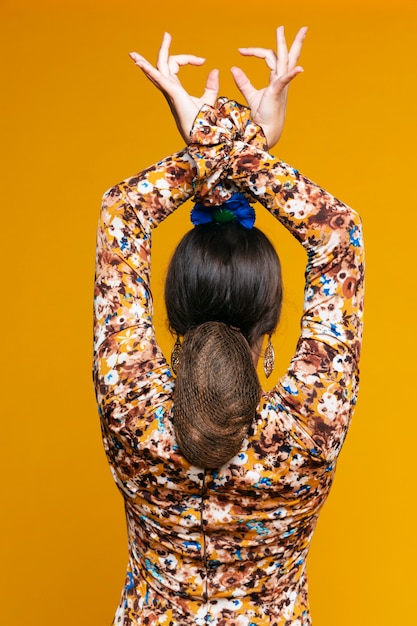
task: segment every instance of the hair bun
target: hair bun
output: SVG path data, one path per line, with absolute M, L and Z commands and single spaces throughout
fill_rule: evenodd
M 182 453 L 189 462 L 200 467 L 209 468 L 217 468 L 229 461 L 239 450 L 255 413 L 261 394 L 261 388 L 249 345 L 239 330 L 220 322 L 206 322 L 186 332 L 182 345 L 174 398 L 174 428 L 178 444 Z

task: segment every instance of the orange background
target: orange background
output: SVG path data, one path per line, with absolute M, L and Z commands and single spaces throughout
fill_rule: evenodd
M 154 59 L 164 29 L 173 33 L 173 52 L 190 52 L 207 56 L 207 68 L 220 67 L 223 94 L 238 98 L 228 67 L 241 63 L 259 87 L 268 76 L 260 61 L 240 60 L 236 48 L 242 45 L 273 46 L 275 26 L 284 22 L 289 38 L 305 23 L 310 29 L 301 61 L 306 71 L 292 86 L 286 133 L 273 151 L 358 210 L 363 216 L 367 248 L 367 310 L 360 399 L 331 494 L 320 519 L 309 562 L 311 606 L 315 626 L 393 626 L 413 623 L 415 587 L 415 446 L 416 436 L 415 235 L 417 6 L 414 1 L 250 1 L 206 3 L 134 0 L 84 0 L 44 1 L 4 0 L 0 3 L 2 86 L 2 348 L 2 478 L 0 620 L 1 626 L 110 625 L 123 582 L 126 559 L 126 542 L 122 502 L 112 482 L 102 448 L 90 374 L 92 301 L 95 231 L 101 195 L 108 187 L 183 146 L 163 99 L 126 56 L 131 49 Z M 280 362 L 275 374 L 284 370 L 295 344 L 302 299 L 304 257 L 290 237 L 280 230 L 274 239 L 282 258 L 286 288 L 284 318 L 275 340 Z M 160 286 L 168 253 L 189 224 L 186 207 L 155 232 L 153 286 L 160 304 Z M 202 92 L 206 70 L 191 68 L 181 73 L 190 91 Z M 157 317 L 159 338 L 166 352 L 172 343 L 161 312 Z M 258 224 L 268 231 L 276 224 L 260 213 Z

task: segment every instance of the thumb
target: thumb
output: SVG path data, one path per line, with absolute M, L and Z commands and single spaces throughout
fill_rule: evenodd
M 205 90 L 202 98 L 204 102 L 213 106 L 215 103 L 218 96 L 219 88 L 219 71 L 216 69 L 212 69 L 209 74 L 206 81 Z
M 238 88 L 247 101 L 248 102 L 256 90 L 253 86 L 248 78 L 244 72 L 240 68 L 236 67 L 232 67 L 231 70 L 234 80 Z

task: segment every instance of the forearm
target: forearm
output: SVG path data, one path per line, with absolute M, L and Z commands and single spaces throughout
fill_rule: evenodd
M 326 335 L 329 342 L 337 341 L 347 344 L 355 355 L 359 356 L 362 328 L 364 253 L 362 241 L 361 220 L 356 212 L 285 163 L 263 152 L 247 146 L 235 145 L 229 158 L 228 175 L 239 188 L 248 192 L 261 203 L 301 242 L 307 253 L 308 259 L 306 271 L 305 303 L 303 319 L 303 332 L 305 337 L 321 335 L 323 339 Z
M 193 193 L 192 181 L 196 174 L 194 163 L 185 149 L 164 159 L 140 172 L 136 175 L 128 178 L 112 188 L 104 194 L 102 207 L 103 211 L 112 211 L 111 207 L 116 205 L 122 200 L 126 206 L 130 206 L 137 220 L 141 221 L 143 230 L 149 231 L 164 219 L 173 211 L 190 197 Z M 120 216 L 125 222 L 129 223 L 131 219 L 129 214 Z
M 185 150 L 166 159 L 113 187 L 104 195 L 97 236 L 97 256 L 95 294 L 95 330 L 96 348 L 109 335 L 141 322 L 151 323 L 152 305 L 149 283 L 150 279 L 151 230 L 189 197 L 193 194 L 192 180 L 195 173 L 191 159 Z

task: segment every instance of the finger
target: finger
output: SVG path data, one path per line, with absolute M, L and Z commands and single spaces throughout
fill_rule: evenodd
M 162 42 L 159 51 L 156 66 L 159 71 L 165 75 L 169 74 L 169 68 L 168 64 L 169 58 L 169 49 L 171 42 L 171 36 L 169 33 L 165 32 L 163 36 Z
M 200 57 L 193 55 L 188 55 L 182 54 L 184 55 L 174 55 L 168 58 L 168 66 L 170 73 L 176 74 L 181 66 L 189 65 L 199 66 L 205 63 L 205 58 Z
M 304 41 L 309 27 L 302 27 L 298 32 L 291 46 L 288 57 L 288 69 L 295 67 L 299 59 Z
M 213 106 L 217 99 L 219 91 L 219 72 L 216 68 L 210 71 L 207 79 L 204 93 L 202 98 L 204 102 Z
M 276 29 L 276 37 L 277 57 L 278 57 L 277 61 L 276 72 L 280 76 L 286 73 L 288 69 L 288 51 L 285 36 L 284 29 L 283 25 Z
M 130 52 L 129 55 L 135 63 L 135 64 L 148 63 L 149 63 L 143 56 L 136 52 Z
M 238 88 L 247 101 L 249 101 L 251 97 L 256 91 L 255 89 L 246 75 L 240 68 L 236 67 L 232 67 L 231 70 L 234 80 Z
M 278 77 L 275 81 L 271 82 L 269 87 L 271 91 L 275 97 L 279 96 L 294 78 L 305 70 L 301 66 L 297 66 L 291 70 L 290 70 L 283 75 Z
M 193 55 L 188 55 L 182 54 L 184 55 L 173 55 L 169 58 L 174 60 L 181 66 L 189 64 L 196 65 L 201 65 L 205 62 L 205 58 Z
M 276 71 L 276 67 L 277 61 L 276 55 L 274 51 L 270 49 L 253 47 L 251 48 L 240 48 L 238 49 L 241 54 L 245 56 L 253 56 L 264 59 L 266 61 L 268 68 L 272 71 Z
M 135 63 L 144 73 L 150 81 L 160 89 L 163 89 L 165 85 L 165 80 L 163 75 L 150 63 L 141 55 L 135 52 L 129 53 L 129 55 Z

